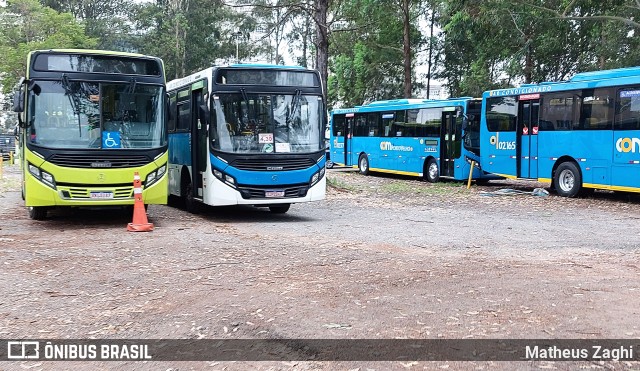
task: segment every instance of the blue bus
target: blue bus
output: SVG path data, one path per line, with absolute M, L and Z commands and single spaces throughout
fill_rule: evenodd
M 169 195 L 181 197 L 187 210 L 195 213 L 202 204 L 214 206 L 243 204 L 269 208 L 273 213 L 286 213 L 291 204 L 325 199 L 326 190 L 324 129 L 326 121 L 326 109 L 319 72 L 309 69 L 276 65 L 238 64 L 236 65 L 211 67 L 167 84 L 169 95 Z
M 336 109 L 331 112 L 330 158 L 334 164 L 350 167 L 357 167 L 360 173 L 366 175 L 371 171 L 423 177 L 427 181 L 436 182 L 441 178 L 460 180 L 468 179 L 471 168 L 472 160 L 475 164 L 472 175 L 476 182 L 499 178 L 487 174 L 479 167 L 479 125 L 481 99 L 457 98 L 442 100 L 403 99 L 380 101 L 352 108 Z
M 550 183 L 560 196 L 571 197 L 596 189 L 640 192 L 640 67 L 634 67 L 577 74 L 567 81 L 524 85 L 518 88 L 487 91 L 483 93 L 481 121 L 481 160 L 484 170 L 504 177 L 530 179 Z

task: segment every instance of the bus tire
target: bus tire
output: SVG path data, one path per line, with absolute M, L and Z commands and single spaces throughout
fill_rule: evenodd
M 269 210 L 273 213 L 278 214 L 283 214 L 287 212 L 290 208 L 290 204 L 280 204 L 282 205 L 277 205 L 269 206 Z
M 193 214 L 197 214 L 200 210 L 198 201 L 194 199 L 192 183 L 189 179 L 183 179 L 182 190 L 182 194 L 185 210 Z
M 359 157 L 358 163 L 358 167 L 360 174 L 364 175 L 368 175 L 369 173 L 369 161 L 367 155 L 363 153 Z
M 575 163 L 568 161 L 560 164 L 556 170 L 553 181 L 555 190 L 560 196 L 572 198 L 578 195 L 582 187 L 582 182 L 580 170 Z
M 47 214 L 47 208 L 42 206 L 31 206 L 33 207 L 28 207 L 29 215 L 30 219 L 35 220 L 43 220 L 46 218 Z
M 435 159 L 434 158 L 430 158 L 427 163 L 426 168 L 425 166 L 424 179 L 431 183 L 437 183 L 439 180 L 439 170 L 438 165 Z

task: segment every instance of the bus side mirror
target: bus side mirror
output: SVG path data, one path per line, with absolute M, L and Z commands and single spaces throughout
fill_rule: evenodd
M 17 112 L 19 113 L 24 111 L 24 90 L 23 88 L 24 78 L 21 78 L 18 90 L 14 93 L 13 100 L 13 112 Z
M 464 114 L 463 115 L 462 129 L 464 130 L 467 130 L 469 126 L 469 122 L 474 121 L 475 119 L 475 115 L 471 114 L 468 115 Z
M 170 121 L 174 119 L 172 110 L 171 109 L 170 99 L 169 94 L 166 94 L 165 99 L 165 114 L 168 121 Z
M 199 107 L 199 116 L 204 122 L 208 127 L 210 123 L 210 113 L 208 108 L 206 104 L 201 104 Z

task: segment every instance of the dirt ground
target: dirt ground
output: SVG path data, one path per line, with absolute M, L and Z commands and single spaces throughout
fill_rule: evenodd
M 279 215 L 251 207 L 209 208 L 195 216 L 175 207 L 151 205 L 147 211 L 156 228 L 152 233 L 130 233 L 125 230 L 131 216 L 121 211 L 55 210 L 46 221 L 31 221 L 20 197 L 17 167 L 7 166 L 0 182 L 0 338 L 239 339 L 243 338 L 386 339 L 402 338 L 499 339 L 636 339 L 640 337 L 639 196 L 599 192 L 588 198 L 570 199 L 530 195 L 539 184 L 501 181 L 466 189 L 465 184 L 453 182 L 431 184 L 410 178 L 367 176 L 336 170 L 329 171 L 327 201 L 294 205 L 287 214 Z M 0 362 L 0 369 L 43 369 L 280 370 L 555 369 L 640 369 L 638 362 L 261 362 L 25 362 Z

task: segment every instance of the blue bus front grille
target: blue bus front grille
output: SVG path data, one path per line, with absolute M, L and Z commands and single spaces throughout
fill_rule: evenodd
M 269 191 L 279 190 L 284 191 L 284 197 L 278 197 L 275 199 L 305 197 L 307 194 L 309 188 L 308 185 L 288 185 L 290 186 L 274 187 L 272 186 L 267 188 L 243 186 L 239 186 L 238 189 L 244 199 L 274 199 L 270 197 L 266 197 L 266 192 Z
M 276 158 L 272 159 L 268 158 L 249 158 L 245 159 L 239 158 L 232 161 L 230 165 L 241 170 L 258 171 L 277 171 L 300 170 L 306 169 L 316 164 L 311 158 L 296 158 L 288 159 Z
M 62 154 L 56 153 L 49 158 L 48 161 L 58 166 L 80 168 L 122 168 L 143 166 L 151 162 L 151 160 L 148 156 L 142 155 L 129 155 L 115 154 L 99 153 L 87 155 L 86 153 L 78 154 Z

